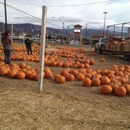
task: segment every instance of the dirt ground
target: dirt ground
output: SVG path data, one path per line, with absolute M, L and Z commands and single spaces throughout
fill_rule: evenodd
M 130 95 L 123 97 L 119 97 L 112 94 L 107 96 L 100 93 L 100 87 L 83 87 L 82 82 L 76 80 L 72 82 L 67 81 L 63 84 L 58 84 L 52 79 L 43 79 L 43 91 L 41 92 L 38 91 L 39 82 L 26 79 L 21 80 L 15 79 L 11 79 L 7 77 L 2 77 L 1 75 L 0 80 L 0 130 L 130 130 Z M 130 61 L 124 61 L 122 56 L 114 56 L 101 54 L 97 54 L 94 56 L 89 55 L 89 51 L 94 53 L 94 49 L 89 46 L 83 46 L 88 51 L 85 54 L 86 57 L 91 57 L 95 60 L 96 64 L 90 67 L 97 69 L 110 68 L 112 65 L 117 64 L 130 65 Z M 59 67 L 49 67 L 54 74 L 59 72 L 65 68 Z M 36 63 L 28 61 L 24 62 L 34 68 L 36 68 L 40 63 Z M 107 62 L 100 62 L 100 58 L 105 58 Z M 49 51 L 54 50 L 56 46 L 51 46 L 53 47 L 48 48 Z M 20 61 L 15 61 L 15 63 L 20 63 Z

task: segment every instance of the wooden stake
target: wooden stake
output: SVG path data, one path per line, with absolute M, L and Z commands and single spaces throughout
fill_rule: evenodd
M 42 23 L 41 32 L 40 47 L 40 64 L 39 79 L 39 91 L 42 91 L 43 89 L 43 76 L 44 66 L 44 62 L 45 48 L 45 43 L 46 39 L 45 41 L 46 37 L 46 20 L 47 8 L 48 7 L 44 6 L 42 8 Z

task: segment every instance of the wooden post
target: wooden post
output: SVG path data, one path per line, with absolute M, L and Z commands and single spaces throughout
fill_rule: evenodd
M 6 4 L 6 0 L 4 0 L 4 4 L 5 16 L 5 32 L 7 29 L 7 15 Z
M 11 26 L 11 33 L 12 31 L 11 36 L 11 41 L 13 44 L 13 23 Z
M 40 43 L 41 41 L 40 47 L 41 45 L 40 50 L 40 64 L 39 79 L 39 91 L 42 91 L 43 89 L 43 77 L 44 65 L 44 61 L 45 47 L 46 32 L 46 20 L 47 8 L 48 7 L 44 6 L 42 8 L 42 23 L 41 32 L 41 36 Z

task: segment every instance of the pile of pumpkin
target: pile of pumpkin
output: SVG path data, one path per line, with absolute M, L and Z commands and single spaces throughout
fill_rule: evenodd
M 114 65 L 109 69 L 105 69 L 99 70 L 101 69 L 96 69 L 96 70 L 89 67 L 88 68 L 72 69 L 71 70 L 68 68 L 63 69 L 60 73 L 53 75 L 52 71 L 48 68 L 45 68 L 43 72 L 43 78 L 54 79 L 58 83 L 65 83 L 65 81 L 72 81 L 76 80 L 78 81 L 82 81 L 83 86 L 88 87 L 94 86 L 97 87 L 101 87 L 100 89 L 101 93 L 106 94 L 110 94 L 114 92 L 115 92 L 116 95 L 120 96 L 124 96 L 128 93 L 130 93 L 130 67 L 129 65 L 123 66 L 125 65 Z M 31 68 L 28 64 L 27 66 L 24 62 L 22 62 L 18 65 L 14 63 L 9 64 L 11 65 L 4 64 L 4 62 L 0 62 L 0 76 L 7 76 L 10 78 L 14 78 L 23 79 L 27 78 L 27 79 L 39 81 L 39 68 L 38 66 L 36 69 Z
M 27 66 L 24 62 L 22 62 L 18 65 L 14 63 L 9 64 L 11 65 L 5 64 L 2 62 L 0 62 L 0 76 L 6 76 L 10 78 L 24 79 L 27 78 L 29 79 L 38 81 L 39 77 L 39 70 L 38 66 L 36 69 L 31 68 L 28 64 Z M 45 77 L 45 73 L 43 71 L 43 77 Z M 47 77 L 47 74 L 46 75 Z
M 79 48 L 69 47 L 65 47 L 57 46 L 56 48 L 61 50 L 62 51 L 69 51 L 82 53 L 86 53 L 87 51 L 83 48 Z
M 86 68 L 88 69 L 82 68 L 78 70 L 72 69 L 74 70 L 66 69 L 63 70 L 59 73 L 61 74 L 56 74 L 54 78 L 56 82 L 60 83 L 64 83 L 66 81 L 74 81 L 76 78 L 78 81 L 82 81 L 83 86 L 88 87 L 94 86 L 96 87 L 100 87 L 101 94 L 102 93 L 107 95 L 110 94 L 114 92 L 116 95 L 121 96 L 125 96 L 125 95 L 130 93 L 130 67 L 129 65 L 123 66 L 125 65 L 114 65 L 110 68 L 112 69 L 106 69 L 98 70 L 100 69 L 94 70 L 91 68 Z

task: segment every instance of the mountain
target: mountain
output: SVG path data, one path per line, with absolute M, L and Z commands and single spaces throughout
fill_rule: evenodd
M 13 24 L 13 31 L 16 35 L 21 34 L 24 32 L 25 33 L 29 35 L 36 35 L 41 33 L 41 27 L 40 25 L 36 25 L 28 23 L 25 23 L 21 24 Z M 53 36 L 51 35 L 56 36 L 62 36 L 63 32 L 63 31 L 62 29 L 58 29 L 47 27 L 46 33 L 49 37 L 49 35 Z M 103 30 L 99 29 L 87 29 L 87 35 L 88 37 L 93 34 L 102 34 L 103 32 Z M 3 33 L 5 29 L 5 24 L 1 22 L 0 23 L 0 32 Z M 82 29 L 82 36 L 86 37 L 86 29 Z M 73 35 L 73 33 L 74 29 L 70 28 L 69 31 L 69 33 L 72 37 Z M 8 24 L 7 26 L 8 30 L 10 30 L 11 32 L 12 24 Z M 113 34 L 113 31 L 110 31 L 109 29 L 108 34 Z M 120 35 L 121 35 L 121 32 L 115 32 L 115 34 Z M 66 32 L 66 28 L 64 31 L 64 32 Z

